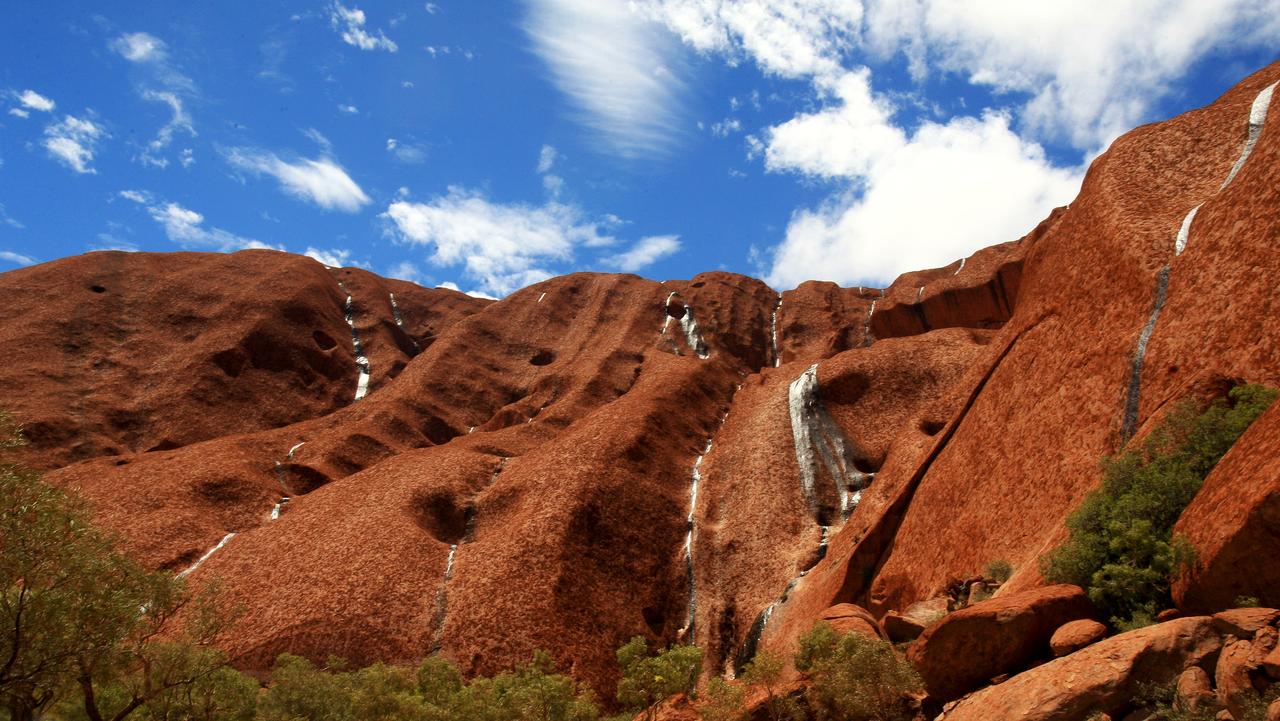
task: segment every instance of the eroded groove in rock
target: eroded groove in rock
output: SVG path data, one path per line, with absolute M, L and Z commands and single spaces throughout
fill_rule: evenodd
M 1220 189 L 1224 188 L 1232 182 L 1248 160 L 1263 130 L 1270 103 L 1277 83 L 1273 83 L 1259 92 L 1252 104 L 1249 117 L 1246 141 L 1239 157 L 1231 169 Z
M 1133 358 L 1127 392 L 1121 435 L 1124 440 L 1131 438 L 1136 430 L 1141 392 L 1141 378 L 1147 348 L 1166 299 L 1171 268 L 1167 265 L 1158 272 L 1153 308 L 1139 336 Z
M 200 566 L 217 552 L 223 548 L 231 539 L 237 535 L 235 532 L 229 532 L 213 547 L 209 550 L 190 566 L 176 575 L 177 578 L 183 578 L 197 570 Z
M 370 364 L 362 349 L 359 333 L 356 327 L 353 296 L 348 293 L 346 299 L 344 309 L 345 319 L 351 331 L 355 362 L 359 371 L 354 400 L 359 401 L 367 395 L 370 378 Z M 339 287 L 346 291 L 345 285 L 339 280 Z
M 668 297 L 664 305 L 666 313 L 662 330 L 663 336 L 667 333 L 670 323 L 673 318 L 678 320 L 687 346 L 701 359 L 709 359 L 709 350 L 701 334 L 690 307 L 682 301 L 679 301 L 679 307 L 673 310 L 672 302 L 678 293 L 673 291 Z
M 697 608 L 697 590 L 694 560 L 694 545 L 696 537 L 696 517 L 700 486 L 702 482 L 701 469 L 704 458 L 712 451 L 715 433 L 707 439 L 705 449 L 695 460 L 691 472 L 690 499 L 685 540 L 683 545 L 688 598 L 685 624 L 677 633 L 677 639 L 694 639 Z M 716 428 L 716 434 L 723 427 L 729 416 L 729 412 L 725 412 Z M 740 384 L 735 388 L 735 392 L 741 388 Z
M 444 631 L 444 625 L 447 609 L 448 584 L 452 577 L 454 564 L 458 547 L 458 544 L 451 544 L 443 576 L 435 601 L 435 613 L 433 623 L 435 633 L 431 648 L 432 655 L 441 651 Z
M 771 315 L 771 333 L 772 351 L 774 363 L 774 367 L 779 367 L 781 362 L 778 337 L 778 313 L 780 312 L 782 304 L 782 297 L 779 293 L 777 303 Z
M 803 492 L 818 525 L 830 525 L 824 517 L 820 492 L 816 487 L 820 461 L 834 482 L 836 499 L 842 521 L 848 518 L 855 505 L 854 495 L 867 485 L 867 475 L 856 469 L 848 444 L 841 430 L 832 418 L 820 398 L 816 363 L 789 385 L 788 392 L 788 403 L 797 463 L 799 467 Z

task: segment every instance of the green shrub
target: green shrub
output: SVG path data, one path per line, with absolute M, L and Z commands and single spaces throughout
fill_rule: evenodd
M 1172 527 L 1203 484 L 1204 478 L 1240 435 L 1276 399 L 1277 390 L 1257 385 L 1241 385 L 1230 390 L 1230 402 L 1220 398 L 1202 407 L 1191 401 L 1180 402 L 1143 443 L 1102 461 L 1102 482 L 1067 519 L 1069 540 L 1042 560 L 1042 573 L 1049 582 L 1072 583 L 1084 587 L 1095 604 L 1121 629 L 1148 624 L 1160 608 L 1170 605 L 1170 578 L 1176 570 L 1194 560 L 1194 550 L 1185 538 L 1173 538 Z
M 1009 561 L 1002 559 L 989 562 L 985 567 L 984 571 L 984 575 L 988 578 L 1002 584 L 1008 581 L 1013 573 L 1013 567 Z
M 647 644 L 643 636 L 636 636 L 617 650 L 616 657 L 623 674 L 617 688 L 617 700 L 627 708 L 644 712 L 647 720 L 655 718 L 658 704 L 665 699 L 679 693 L 693 693 L 701 672 L 702 650 L 694 646 L 673 646 L 656 655 L 650 656 Z
M 837 635 L 828 623 L 820 622 L 801 639 L 795 666 L 809 674 L 810 686 L 806 693 L 809 706 L 818 721 L 845 719 L 884 721 L 906 721 L 915 717 L 912 697 L 923 691 L 923 682 L 912 666 L 887 642 L 853 632 Z
M 744 707 L 744 694 L 742 688 L 719 677 L 715 677 L 710 680 L 704 702 L 699 712 L 700 717 L 705 721 L 743 721 L 746 717 L 746 711 Z

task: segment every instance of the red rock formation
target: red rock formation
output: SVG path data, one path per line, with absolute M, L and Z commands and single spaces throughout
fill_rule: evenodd
M 1099 622 L 1089 619 L 1081 619 L 1064 624 L 1054 632 L 1050 640 L 1050 647 L 1055 657 L 1065 656 L 1100 640 L 1105 636 L 1106 628 Z
M 1056 630 L 1070 622 L 1086 618 L 1094 614 L 1092 605 L 1079 586 L 1056 585 L 993 599 L 953 612 L 925 630 L 907 649 L 907 657 L 920 673 L 932 698 L 943 702 L 953 700 L 999 675 L 1018 672 L 1034 659 L 1049 657 L 1049 643 Z
M 0 275 L 0 295 L 12 312 L 0 322 L 0 342 L 15 361 L 0 371 L 17 393 L 10 405 L 34 441 L 27 458 L 57 483 L 83 489 L 100 520 L 148 565 L 224 580 L 228 600 L 249 610 L 225 643 L 240 664 L 260 672 L 280 651 L 408 662 L 437 649 L 470 672 L 495 672 L 543 647 L 608 698 L 615 675 L 613 649 L 631 635 L 701 644 L 714 672 L 743 663 L 760 642 L 788 655 L 797 637 L 831 609 L 857 603 L 879 617 L 946 594 L 992 561 L 1008 560 L 1016 572 L 993 599 L 954 613 L 916 642 L 924 649 L 978 617 L 1018 631 L 979 655 L 1004 661 L 939 693 L 947 697 L 1043 653 L 1062 617 L 1023 628 L 1015 610 L 1041 583 L 1036 560 L 1064 538 L 1063 519 L 1098 482 L 1097 463 L 1186 394 L 1209 396 L 1240 380 L 1280 385 L 1280 316 L 1272 309 L 1280 238 L 1280 131 L 1268 124 L 1245 163 L 1238 163 L 1254 98 L 1280 75 L 1280 63 L 1255 74 L 1207 108 L 1126 134 L 1092 164 L 1078 198 L 1017 242 L 994 246 L 947 267 L 906 274 L 883 291 L 809 282 L 779 295 L 758 281 L 722 272 L 669 282 L 587 273 L 552 279 L 492 303 L 268 251 L 218 255 L 93 254 Z M 1277 412 L 1274 408 L 1228 453 L 1178 527 L 1201 549 L 1200 564 L 1175 590 L 1187 609 L 1220 610 L 1241 594 L 1269 600 L 1280 579 L 1256 549 L 1276 545 Z M 1085 685 L 1094 700 L 1113 700 L 1146 675 L 1146 660 L 1204 652 L 1206 620 L 1190 617 L 1122 642 L 1102 641 L 1040 667 L 1079 672 L 1080 659 L 1120 658 L 1131 665 Z M 1007 710 L 1068 707 L 1038 668 L 960 703 L 966 714 L 980 696 Z M 983 617 L 983 608 L 1013 612 L 1011 624 Z M 369 395 L 353 403 L 363 370 Z

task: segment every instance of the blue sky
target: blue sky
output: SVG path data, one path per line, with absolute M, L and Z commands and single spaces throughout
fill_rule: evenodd
M 1126 3 L 903 0 L 527 0 L 523 2 L 307 2 L 237 3 L 15 2 L 0 34 L 0 270 L 107 248 L 149 251 L 278 248 L 423 283 L 497 296 L 552 275 L 579 270 L 627 271 L 667 279 L 718 268 L 755 275 L 784 290 L 810 278 L 879 286 L 906 270 L 942 265 L 980 247 L 1018 237 L 1075 194 L 1085 165 L 1123 130 L 1205 104 L 1252 71 L 1276 59 L 1280 22 L 1272 0 L 1138 0 Z

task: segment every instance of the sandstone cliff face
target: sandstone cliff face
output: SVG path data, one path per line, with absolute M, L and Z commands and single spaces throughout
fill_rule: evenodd
M 265 250 L 229 254 L 94 254 L 0 275 L 0 294 L 14 311 L 0 322 L 0 343 L 15 361 L 0 371 L 17 393 L 9 405 L 33 439 L 28 461 L 88 495 L 98 518 L 147 564 L 187 574 L 196 584 L 221 577 L 228 603 L 244 606 L 243 622 L 223 642 L 240 665 L 262 672 L 280 652 L 408 662 L 438 650 L 469 672 L 495 673 L 542 647 L 607 697 L 615 679 L 613 650 L 631 635 L 700 644 L 712 671 L 732 671 L 762 645 L 784 650 L 832 605 L 857 602 L 877 615 L 940 595 L 948 583 L 1003 558 L 1017 569 L 1001 594 L 1039 586 L 1036 559 L 1064 538 L 1063 519 L 1098 481 L 1097 463 L 1183 395 L 1214 395 L 1236 381 L 1280 384 L 1273 274 L 1280 269 L 1280 131 L 1266 125 L 1240 164 L 1256 97 L 1280 75 L 1280 64 L 1260 71 L 1208 108 L 1128 133 L 1093 164 L 1078 198 L 1018 241 L 991 247 L 943 268 L 906 274 L 884 290 L 812 282 L 779 294 L 757 280 L 721 272 L 661 283 L 630 276 L 581 273 L 552 279 L 490 303 Z M 1274 536 L 1275 487 L 1253 483 L 1255 469 L 1274 466 L 1274 409 L 1215 472 L 1185 522 L 1209 554 L 1181 597 L 1197 607 L 1220 603 L 1206 588 L 1236 587 L 1245 548 Z M 1218 497 L 1230 498 L 1232 514 L 1219 515 Z

